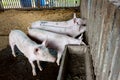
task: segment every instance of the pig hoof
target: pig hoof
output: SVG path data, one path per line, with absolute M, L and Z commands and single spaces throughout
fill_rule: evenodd
M 58 66 L 61 64 L 57 63 Z
M 39 70 L 42 71 L 43 70 L 41 66 L 38 66 Z
M 34 77 L 35 75 L 36 77 L 36 72 L 34 71 L 32 71 Z
M 16 57 L 16 55 L 12 55 L 15 57 Z
M 33 73 L 33 76 L 36 76 L 36 73 Z
M 16 57 L 16 56 L 17 55 L 13 56 Z
M 44 69 L 40 68 L 40 72 L 41 71 Z
M 58 60 L 57 62 L 56 62 L 58 66 L 60 65 Z

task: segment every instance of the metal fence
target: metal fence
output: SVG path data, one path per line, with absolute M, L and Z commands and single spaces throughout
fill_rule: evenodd
M 55 8 L 70 7 L 79 7 L 80 5 L 80 0 L 0 0 L 0 8 L 7 9 L 12 9 L 10 8 L 17 9 L 24 9 L 22 8 L 27 9 L 34 8 L 32 9 L 37 8 L 35 9 L 44 8 Z

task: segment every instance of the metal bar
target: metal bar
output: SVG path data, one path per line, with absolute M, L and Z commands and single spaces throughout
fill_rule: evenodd
M 51 8 L 53 9 L 54 7 L 54 9 L 57 8 L 55 9 L 60 8 L 65 8 L 70 7 L 68 8 L 75 7 L 76 8 L 77 6 L 78 8 L 77 3 L 76 1 L 76 5 L 75 5 L 73 0 L 0 0 L 0 10 L 1 8 L 8 9 L 19 9 L 17 8 L 26 9 L 31 9 L 29 8 L 33 9 L 31 8 L 35 9 L 38 8 L 39 9 L 43 9 L 48 8 L 46 9 Z M 75 0 L 77 1 L 79 0 Z
M 4 7 L 3 6 L 2 0 L 0 0 L 0 11 L 4 11 Z

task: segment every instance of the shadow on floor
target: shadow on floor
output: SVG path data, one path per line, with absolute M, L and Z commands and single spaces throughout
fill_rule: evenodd
M 8 45 L 7 48 L 6 48 L 1 51 L 0 52 L 0 80 L 56 80 L 57 78 L 59 68 L 56 63 L 53 63 L 41 62 L 42 68 L 43 66 L 43 71 L 39 71 L 38 67 L 36 66 L 37 76 L 33 77 L 32 75 L 32 71 L 31 66 L 27 59 L 19 50 L 15 49 L 15 51 L 17 55 L 17 56 L 18 57 L 14 58 L 11 52 L 11 49 Z M 36 65 L 36 61 L 35 64 Z

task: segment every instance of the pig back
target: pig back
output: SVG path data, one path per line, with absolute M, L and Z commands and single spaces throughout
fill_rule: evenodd
M 9 35 L 9 36 L 10 41 L 14 42 L 16 45 L 20 45 L 20 46 L 24 45 L 28 45 L 27 46 L 32 44 L 36 44 L 36 43 L 29 39 L 25 33 L 19 30 L 12 30 Z

